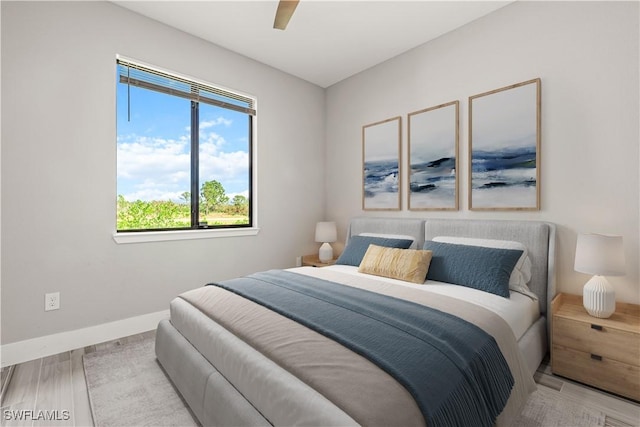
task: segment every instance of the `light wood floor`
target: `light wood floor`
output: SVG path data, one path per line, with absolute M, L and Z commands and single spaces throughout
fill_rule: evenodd
M 84 354 L 116 347 L 155 335 L 155 330 L 144 333 L 24 363 L 2 370 L 2 394 L 0 398 L 0 405 L 2 410 L 0 426 L 93 426 L 93 422 L 85 379 L 82 358 Z M 598 409 L 606 414 L 606 427 L 619 427 L 640 426 L 640 403 L 629 400 L 553 375 L 547 359 L 541 365 L 535 375 L 536 383 L 558 390 L 567 397 L 584 405 Z M 22 411 L 33 411 L 34 417 L 41 411 L 58 411 L 58 418 L 65 418 L 63 411 L 68 411 L 68 418 L 57 421 L 31 420 L 7 420 L 7 411 Z
M 571 399 L 584 405 L 598 410 L 606 414 L 605 427 L 640 427 L 640 402 L 638 402 L 605 392 L 601 390 L 560 377 L 552 374 L 548 358 L 546 358 L 541 364 L 534 376 L 536 383 L 559 391 L 566 397 Z
M 0 398 L 1 413 L 0 425 L 5 426 L 94 426 L 93 422 L 85 379 L 82 359 L 83 355 L 116 347 L 155 335 L 155 330 L 143 333 L 27 362 L 2 370 L 2 394 Z M 54 411 L 58 409 L 57 421 L 37 420 L 38 411 Z M 33 415 L 26 413 L 28 419 L 18 420 L 8 419 L 6 411 L 10 411 L 9 415 L 21 410 L 26 411 L 33 411 Z M 67 417 L 63 411 L 69 411 Z

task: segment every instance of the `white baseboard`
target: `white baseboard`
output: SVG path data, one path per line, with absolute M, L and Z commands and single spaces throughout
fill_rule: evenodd
M 0 348 L 0 363 L 1 367 L 9 366 L 44 357 L 80 348 L 155 329 L 160 321 L 169 318 L 169 309 L 158 312 L 152 313 L 76 330 L 54 334 L 3 345 Z

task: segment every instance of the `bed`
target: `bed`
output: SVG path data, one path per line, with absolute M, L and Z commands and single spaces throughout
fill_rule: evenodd
M 362 352 L 349 335 L 352 327 L 334 337 L 320 333 L 329 327 L 300 323 L 295 314 L 278 312 L 278 301 L 288 298 L 276 295 L 274 302 L 256 302 L 253 296 L 243 294 L 245 283 L 232 280 L 217 286 L 207 286 L 185 293 L 170 303 L 171 318 L 159 324 L 156 336 L 156 357 L 202 425 L 438 425 L 454 419 L 463 424 L 471 418 L 452 406 L 433 414 L 424 402 L 435 398 L 414 385 L 422 373 L 397 373 L 378 360 L 391 349 L 376 348 Z M 462 286 L 430 280 L 422 286 L 394 278 L 364 273 L 355 265 L 343 264 L 324 268 L 302 267 L 279 272 L 266 272 L 250 280 L 283 280 L 283 276 L 308 284 L 303 292 L 323 293 L 320 282 L 341 291 L 364 293 L 373 300 L 361 304 L 365 311 L 389 296 L 400 305 L 398 311 L 426 309 L 449 318 L 461 318 L 468 327 L 480 329 L 497 347 L 503 361 L 501 366 L 479 369 L 491 372 L 507 369 L 513 379 L 507 394 L 502 400 L 489 424 L 508 425 L 519 414 L 528 396 L 535 388 L 532 376 L 548 350 L 547 314 L 554 291 L 555 226 L 545 222 L 382 218 L 352 218 L 347 233 L 347 250 L 369 239 L 408 240 L 407 249 L 422 249 L 426 243 L 436 249 L 477 251 L 470 246 L 483 246 L 490 241 L 514 242 L 526 248 L 527 265 L 526 289 L 512 290 L 510 277 L 509 298 Z M 396 351 L 392 357 L 408 358 L 428 354 L 416 348 L 414 356 L 407 356 L 411 351 Z M 509 249 L 482 249 L 490 255 L 515 252 Z M 494 374 L 490 381 L 501 382 L 508 374 Z M 337 314 L 321 321 L 339 323 Z M 459 401 L 481 401 L 485 398 L 458 398 Z M 327 298 L 339 298 L 330 287 Z M 438 359 L 435 355 L 424 358 L 435 364 Z M 431 367 L 425 375 L 441 370 Z M 434 255 L 430 269 L 437 264 Z

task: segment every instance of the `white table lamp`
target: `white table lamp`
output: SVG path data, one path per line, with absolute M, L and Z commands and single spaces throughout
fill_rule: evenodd
M 337 231 L 335 222 L 318 222 L 316 226 L 315 241 L 323 243 L 319 250 L 319 260 L 324 263 L 325 263 L 333 259 L 333 250 L 330 243 L 337 241 Z
M 595 275 L 583 287 L 583 305 L 590 315 L 600 318 L 609 318 L 615 311 L 615 292 L 613 287 L 604 276 L 620 276 L 625 274 L 625 261 L 622 237 L 596 234 L 579 234 L 577 240 L 574 271 Z

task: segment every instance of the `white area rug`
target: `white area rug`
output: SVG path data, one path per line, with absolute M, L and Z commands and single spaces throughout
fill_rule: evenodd
M 153 337 L 141 341 L 128 343 L 113 349 L 86 354 L 83 357 L 85 373 L 95 427 L 120 426 L 195 426 L 199 425 L 156 360 Z
M 129 343 L 113 349 L 84 355 L 85 373 L 95 425 L 99 427 L 116 426 L 194 426 L 198 424 L 156 360 L 154 350 L 154 338 L 149 338 L 141 341 Z M 605 414 L 587 407 L 548 387 L 538 385 L 538 390 L 531 395 L 520 417 L 514 423 L 512 427 L 600 427 L 605 425 Z
M 545 386 L 538 384 L 538 389 L 530 396 L 524 409 L 519 418 L 513 423 L 513 427 L 601 427 L 605 425 L 605 414 L 600 411 L 589 408 L 555 390 Z

